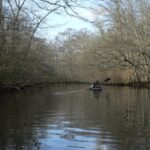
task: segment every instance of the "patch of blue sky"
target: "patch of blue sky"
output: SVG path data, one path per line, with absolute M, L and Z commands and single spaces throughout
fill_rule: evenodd
M 94 32 L 96 29 L 92 23 L 84 21 L 80 19 L 73 17 L 68 16 L 64 16 L 60 15 L 61 16 L 56 15 L 52 15 L 54 16 L 48 18 L 47 21 L 47 23 L 50 25 L 43 25 L 43 28 L 40 29 L 39 32 L 42 37 L 50 38 L 50 39 L 55 37 L 56 36 L 60 33 L 65 31 L 66 30 L 68 29 L 66 28 L 71 28 L 77 30 L 77 31 L 80 30 L 84 29 L 89 31 L 90 32 Z
M 65 12 L 61 11 L 60 10 L 60 14 L 54 13 L 50 14 L 47 18 L 45 22 L 46 22 L 46 24 L 42 24 L 40 29 L 38 31 L 39 35 L 48 39 L 51 39 L 58 35 L 59 33 L 63 32 L 69 28 L 71 28 L 77 30 L 77 31 L 80 30 L 84 29 L 89 31 L 90 32 L 95 32 L 96 30 L 95 26 L 91 23 L 87 21 L 74 17 L 72 17 L 66 14 Z M 93 7 L 90 2 L 85 2 L 85 3 L 81 5 L 88 8 L 84 8 L 78 7 L 73 10 L 81 17 L 86 19 L 87 20 L 91 21 L 95 21 L 96 17 L 96 16 L 95 12 L 91 9 L 88 7 Z M 70 10 L 67 11 L 72 14 L 74 13 Z

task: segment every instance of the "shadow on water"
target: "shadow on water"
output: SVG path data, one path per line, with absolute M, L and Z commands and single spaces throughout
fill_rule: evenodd
M 100 92 L 102 91 L 92 91 L 93 93 L 94 98 L 98 100 L 100 96 Z
M 115 87 L 105 87 L 102 92 L 97 93 L 86 90 L 84 85 L 55 85 L 51 86 L 38 88 L 23 92 L 18 93 L 1 95 L 0 104 L 0 150 L 50 150 L 48 149 L 57 150 L 67 149 L 69 150 L 80 149 L 97 150 L 101 149 L 110 150 L 150 150 L 150 92 L 146 89 L 134 89 L 126 87 L 119 88 Z

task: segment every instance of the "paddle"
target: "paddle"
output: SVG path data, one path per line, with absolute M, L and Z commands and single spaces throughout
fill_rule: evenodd
M 111 80 L 112 79 L 108 77 L 108 78 L 105 79 L 104 82 L 107 82 Z

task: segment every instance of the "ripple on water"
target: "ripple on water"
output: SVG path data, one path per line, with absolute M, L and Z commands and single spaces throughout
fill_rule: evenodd
M 70 150 L 78 150 L 82 149 L 89 150 L 121 150 L 132 149 L 145 150 L 150 149 L 150 111 L 149 90 L 141 90 L 126 88 L 116 88 L 108 87 L 100 93 L 98 100 L 92 93 L 87 90 L 79 92 L 72 93 L 72 86 L 62 86 L 60 90 L 58 87 L 52 88 L 54 92 L 61 91 L 66 91 L 66 94 L 53 95 L 49 88 L 42 89 L 32 92 L 28 92 L 11 95 L 12 96 L 1 97 L 0 110 L 0 149 L 13 150 L 17 149 L 22 150 Z M 78 89 L 79 85 L 76 85 L 76 89 Z
M 93 130 L 78 128 L 64 127 L 66 128 L 55 129 L 48 129 L 48 133 L 46 137 L 45 138 L 41 138 L 40 141 L 44 147 L 46 144 L 48 148 L 49 147 L 52 146 L 52 149 L 68 149 L 70 148 L 71 150 L 74 149 L 88 149 L 86 150 L 96 149 L 96 147 L 97 143 L 101 144 L 101 147 L 104 147 L 104 145 L 111 145 L 109 146 L 115 145 L 119 143 L 119 141 L 108 132 L 104 132 L 103 130 Z M 57 146 L 60 145 L 62 146 Z M 53 127 L 55 128 L 55 126 Z M 43 150 L 45 150 L 44 148 Z

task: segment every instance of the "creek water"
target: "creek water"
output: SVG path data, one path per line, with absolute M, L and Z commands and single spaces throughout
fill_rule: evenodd
M 127 87 L 103 87 L 102 92 L 92 92 L 87 89 L 88 85 L 51 85 L 51 86 L 32 88 L 18 93 L 0 94 L 0 150 L 81 150 L 150 150 L 150 90 L 146 89 L 135 89 Z

